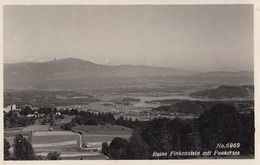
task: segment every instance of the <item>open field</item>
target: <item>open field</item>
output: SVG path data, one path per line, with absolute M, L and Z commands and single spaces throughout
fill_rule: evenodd
M 4 130 L 4 135 L 5 137 L 9 137 L 14 136 L 22 132 L 22 130 L 26 127 L 18 127 L 14 128 L 9 128 Z
M 52 143 L 64 142 L 65 141 L 75 140 L 78 137 L 74 136 L 62 135 L 51 136 L 45 135 L 47 136 L 33 136 L 33 141 L 31 141 L 35 144 L 37 144 L 40 145 L 38 144 Z
M 95 146 L 99 146 L 100 145 L 101 147 L 102 142 L 110 142 L 116 137 L 124 138 L 125 139 L 129 139 L 131 136 L 131 134 L 125 135 L 121 134 L 107 135 L 89 135 L 83 134 L 82 137 L 82 142 L 84 143 L 88 143 L 95 144 Z
M 87 134 L 90 135 L 105 135 L 122 134 L 131 134 L 133 130 L 130 128 L 125 127 L 116 125 L 105 124 L 107 125 L 99 125 L 95 126 L 91 125 L 85 125 L 77 126 L 73 127 L 73 130 L 78 131 L 82 131 Z
M 26 127 L 15 127 L 13 128 L 5 128 L 5 131 L 19 131 L 23 129 L 24 128 Z
M 50 151 L 60 151 L 75 150 L 79 149 L 80 141 L 80 135 L 72 132 L 58 131 L 54 131 L 52 132 L 37 132 L 33 133 L 32 138 L 32 145 L 35 151 L 35 152 Z
M 133 130 L 129 128 L 121 126 L 115 125 L 111 125 L 108 124 L 104 125 L 93 126 L 89 125 L 85 125 L 73 127 L 73 130 L 77 131 L 81 131 L 83 133 L 82 136 L 82 143 L 86 143 L 91 144 L 98 147 L 101 147 L 103 141 L 104 142 L 110 142 L 116 137 L 120 137 L 125 139 L 129 139 L 131 136 Z
M 31 125 L 23 129 L 23 132 L 38 131 L 36 132 L 45 131 L 49 131 L 49 127 L 51 127 L 47 124 L 45 125 L 33 124 L 35 125 Z

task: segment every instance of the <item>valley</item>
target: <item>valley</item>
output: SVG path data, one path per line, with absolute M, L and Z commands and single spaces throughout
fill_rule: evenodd
M 47 159 L 48 153 L 56 151 L 61 153 L 60 157 L 65 160 L 84 159 L 108 159 L 103 150 L 104 144 L 110 145 L 116 138 L 129 141 L 137 130 L 142 131 L 149 123 L 160 121 L 179 122 L 184 128 L 187 122 L 196 130 L 189 129 L 190 133 L 184 139 L 190 137 L 197 139 L 196 123 L 200 116 L 220 105 L 231 106 L 242 116 L 250 116 L 254 111 L 254 89 L 253 72 L 212 72 L 200 73 L 175 69 L 144 66 L 109 66 L 101 65 L 82 60 L 72 58 L 42 63 L 30 63 L 8 64 L 4 66 L 4 108 L 5 120 L 4 125 L 5 129 L 4 134 L 5 139 L 13 146 L 15 137 L 20 134 L 31 143 L 35 153 L 42 159 Z M 195 140 L 194 145 L 201 140 Z

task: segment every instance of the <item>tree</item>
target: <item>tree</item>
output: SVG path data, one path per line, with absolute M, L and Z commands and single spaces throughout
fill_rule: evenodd
M 73 119 L 72 117 L 71 122 L 72 126 L 76 126 L 77 123 L 74 117 Z
M 211 150 L 215 149 L 217 143 L 222 143 L 224 144 L 232 142 L 233 143 L 241 143 L 242 139 L 242 131 L 243 127 L 241 119 L 241 115 L 235 110 L 234 106 L 222 103 L 219 103 L 210 110 L 203 113 L 198 120 L 198 124 L 199 130 L 201 137 L 203 146 L 201 146 L 205 149 Z
M 60 154 L 61 156 L 61 154 L 55 151 L 56 152 L 52 152 L 48 153 L 47 158 L 49 160 L 61 160 Z
M 46 109 L 45 107 L 44 114 L 47 115 L 53 113 L 53 110 L 51 108 L 47 107 Z
M 28 157 L 28 160 L 35 160 L 36 158 L 36 154 L 35 156 L 34 150 L 31 144 L 27 139 L 25 143 L 26 145 L 26 153 Z
M 116 137 L 117 138 L 114 138 L 110 144 L 109 151 L 109 155 L 111 159 L 127 159 L 128 157 L 127 153 L 128 141 L 124 139 Z
M 8 112 L 7 114 L 4 110 L 4 128 L 8 128 L 10 124 L 9 117 L 8 116 Z
M 11 156 L 9 149 L 10 149 L 10 145 L 8 141 L 4 138 L 4 160 L 9 160 L 10 158 L 10 154 Z
M 46 125 L 47 124 L 47 120 L 48 119 L 44 118 L 41 123 L 41 125 Z
M 54 118 L 54 114 L 52 113 L 50 113 L 50 126 L 54 126 L 55 124 Z
M 20 134 L 18 134 L 14 139 L 14 155 L 15 159 L 20 160 L 34 160 L 36 157 L 34 151 L 30 142 L 25 139 L 27 138 L 25 138 Z
M 164 152 L 171 153 L 169 152 L 173 150 L 180 151 L 189 151 L 194 149 L 196 145 L 195 146 L 195 141 L 191 139 L 189 135 L 192 133 L 192 126 L 191 122 L 186 121 L 178 119 L 174 119 L 174 120 L 167 118 L 158 118 L 160 119 L 155 119 L 151 120 L 148 124 L 144 125 L 144 127 L 140 132 L 143 141 L 146 142 L 149 147 L 149 158 L 155 158 L 151 156 L 154 151 L 159 152 Z M 166 158 L 164 157 L 159 157 L 162 158 Z
M 149 147 L 146 143 L 146 142 L 143 141 L 142 138 L 139 133 L 135 132 L 134 132 L 130 139 L 130 141 L 128 147 L 128 153 L 129 159 L 148 159 L 149 153 Z
M 31 108 L 30 106 L 25 106 L 25 107 L 21 109 L 20 114 L 26 116 L 26 115 L 34 113 L 34 112 Z
M 172 137 L 169 131 L 170 129 L 170 127 L 171 119 L 163 118 L 159 118 L 161 119 L 154 119 L 151 121 L 150 121 L 148 125 L 146 125 L 144 129 L 141 133 L 142 138 L 149 146 L 150 157 L 154 151 L 161 152 L 168 152 L 169 149 L 167 148 L 171 146 L 171 141 Z M 178 142 L 178 138 L 174 141 Z M 177 130 L 176 133 L 178 133 Z
M 13 111 L 9 111 L 7 115 L 9 119 L 10 127 L 15 127 L 18 119 L 18 114 L 17 113 Z
M 64 130 L 71 130 L 73 126 L 71 123 L 72 122 L 67 122 L 69 123 L 63 124 L 59 127 Z
M 249 113 L 251 114 L 241 114 L 242 128 L 242 132 L 243 132 L 241 136 L 241 146 L 240 148 L 241 154 L 245 154 L 246 155 L 250 154 L 254 154 L 254 150 L 255 145 L 254 140 L 255 142 L 254 135 L 255 131 L 254 122 L 254 116 L 255 118 L 254 112 Z
M 105 155 L 105 156 L 109 156 L 109 146 L 107 142 L 103 142 L 102 145 L 101 153 Z

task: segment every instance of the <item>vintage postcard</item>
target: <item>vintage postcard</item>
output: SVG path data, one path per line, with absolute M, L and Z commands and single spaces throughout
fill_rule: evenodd
M 134 160 L 156 163 L 160 162 L 167 163 L 216 163 L 229 161 L 255 165 L 257 158 L 257 111 L 259 107 L 257 96 L 259 78 L 257 74 L 259 58 L 259 36 L 258 21 L 260 9 L 256 1 L 164 1 L 102 1 L 98 3 L 91 1 L 4 1 L 1 6 L 2 22 L 2 83 L 1 138 L 2 163 L 9 164 L 21 163 L 26 164 L 63 162 L 69 164 L 73 161 L 77 163 L 101 163 L 117 163 L 124 162 L 130 164 Z

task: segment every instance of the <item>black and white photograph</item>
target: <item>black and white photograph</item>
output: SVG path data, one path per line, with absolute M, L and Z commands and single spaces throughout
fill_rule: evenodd
M 255 159 L 255 104 L 254 25 L 254 4 L 118 4 L 88 5 L 82 4 L 26 5 L 3 5 L 3 120 L 3 143 L 3 160 L 7 162 L 14 161 L 86 160 L 176 160 Z

